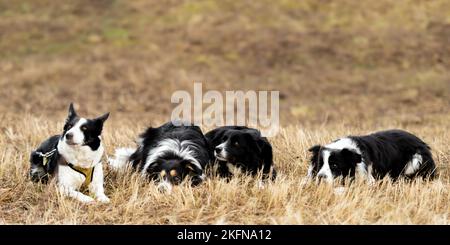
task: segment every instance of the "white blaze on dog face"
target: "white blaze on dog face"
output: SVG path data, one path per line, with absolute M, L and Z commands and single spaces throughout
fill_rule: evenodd
M 329 158 L 331 154 L 332 153 L 328 150 L 323 150 L 322 153 L 323 164 L 318 173 L 317 176 L 319 179 L 324 180 L 329 183 L 331 183 L 333 180 L 333 175 L 330 168 L 329 162 Z
M 65 133 L 64 137 L 64 141 L 69 145 L 80 145 L 84 143 L 85 139 L 85 135 L 82 129 L 85 123 L 86 125 L 87 120 L 83 118 L 80 118 L 77 123 Z

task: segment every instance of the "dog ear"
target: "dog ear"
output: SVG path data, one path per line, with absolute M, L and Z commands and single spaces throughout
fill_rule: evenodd
M 316 145 L 312 147 L 307 150 L 312 153 L 312 155 L 310 159 L 310 167 L 313 167 L 314 170 L 318 165 L 319 163 L 319 154 L 322 147 L 321 145 Z
M 319 152 L 322 147 L 321 145 L 316 145 L 308 149 L 308 151 L 313 153 L 316 154 Z
M 345 161 L 345 162 L 349 163 L 353 166 L 356 166 L 356 164 L 361 162 L 362 160 L 362 156 L 359 154 L 351 150 L 344 148 L 341 152 L 342 155 Z
M 245 140 L 245 141 L 248 145 L 256 150 L 256 152 L 258 155 L 262 153 L 262 150 L 264 146 L 264 141 L 261 139 L 250 133 L 244 133 L 243 136 Z
M 73 103 L 70 103 L 68 113 L 67 121 L 69 121 L 78 116 L 77 115 L 77 114 L 74 108 L 74 107 Z
M 103 123 L 109 118 L 110 113 L 108 113 L 110 112 L 106 113 L 103 115 L 93 120 L 100 121 Z
M 262 158 L 263 164 L 263 178 L 266 179 L 270 178 L 273 182 L 276 178 L 276 170 L 274 169 L 273 156 L 273 150 L 271 144 L 264 138 L 260 138 L 257 145 L 259 146 Z M 271 168 L 272 170 L 272 174 L 270 174 Z
M 97 131 L 96 132 L 100 135 L 102 133 L 103 129 L 104 122 L 108 119 L 109 115 L 109 113 L 107 113 L 97 118 L 93 119 L 94 124 L 95 122 L 95 127 Z
M 191 181 L 191 186 L 194 187 L 200 185 L 203 181 L 204 177 L 203 174 L 203 170 L 190 162 L 191 161 L 184 161 L 183 164 L 187 174 L 190 177 Z
M 207 134 L 208 135 L 207 139 L 210 143 L 210 144 L 214 145 L 218 145 L 218 144 L 222 143 L 222 139 L 226 131 L 221 129 L 216 129 Z
M 184 161 L 182 162 L 184 167 L 187 171 L 188 172 L 195 176 L 202 175 L 203 171 L 202 169 L 197 166 L 193 164 L 189 161 Z
M 245 139 L 248 145 L 254 149 L 256 154 L 260 160 L 263 174 L 263 179 L 268 179 L 275 180 L 276 176 L 276 172 L 274 168 L 271 175 L 270 172 L 273 165 L 273 150 L 271 145 L 267 139 L 257 134 L 251 133 L 244 133 Z

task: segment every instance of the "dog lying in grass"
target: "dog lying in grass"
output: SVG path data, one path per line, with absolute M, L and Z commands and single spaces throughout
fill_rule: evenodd
M 96 200 L 104 203 L 109 202 L 109 198 L 104 194 L 103 179 L 103 172 L 101 159 L 104 152 L 101 136 L 104 123 L 109 118 L 109 113 L 94 119 L 87 119 L 78 116 L 72 104 L 70 104 L 68 115 L 62 134 L 53 136 L 42 143 L 36 150 L 31 153 L 30 160 L 30 176 L 32 181 L 46 183 L 51 177 L 56 176 L 58 188 L 63 195 L 71 197 L 85 203 L 94 202 Z M 92 197 L 84 194 L 79 190 L 83 187 L 87 188 Z
M 150 127 L 143 133 L 139 136 L 137 149 L 122 148 L 116 149 L 115 158 L 110 160 L 110 166 L 117 170 L 124 167 L 128 164 L 136 171 L 158 183 L 158 189 L 162 192 L 171 192 L 173 185 L 181 184 L 186 179 L 190 179 L 192 187 L 198 185 L 205 180 L 204 169 L 209 160 L 208 148 L 206 140 L 200 128 L 194 125 L 175 125 L 171 121 L 159 127 L 155 128 Z
M 381 179 L 388 176 L 395 180 L 401 177 L 411 179 L 416 177 L 429 178 L 433 178 L 436 174 L 436 166 L 429 146 L 418 137 L 405 131 L 399 130 L 387 130 L 364 136 L 349 136 L 336 140 L 331 143 L 324 146 L 318 145 L 312 147 L 308 150 L 312 153 L 307 178 L 332 183 L 334 179 L 350 177 L 352 180 L 356 175 L 363 176 L 370 183 L 374 183 L 376 179 Z
M 205 135 L 209 145 L 210 154 L 212 157 L 212 163 L 218 165 L 218 173 L 220 177 L 231 178 L 232 174 L 229 169 L 229 165 L 236 167 L 254 176 L 261 170 L 264 179 L 270 179 L 275 180 L 276 176 L 276 172 L 273 166 L 273 157 L 272 146 L 266 138 L 261 136 L 261 134 L 259 130 L 241 126 L 226 126 L 212 130 Z

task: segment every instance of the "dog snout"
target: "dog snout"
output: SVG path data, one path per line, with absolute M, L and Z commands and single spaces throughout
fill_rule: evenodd
M 164 181 L 160 183 L 159 183 L 157 187 L 157 188 L 160 193 L 171 194 L 172 190 L 172 184 L 168 183 L 170 182 Z
M 72 140 L 73 138 L 73 134 L 71 133 L 67 133 L 65 137 L 67 141 L 68 140 Z
M 325 174 L 321 174 L 317 175 L 317 183 L 327 183 L 332 184 L 333 182 L 333 178 Z

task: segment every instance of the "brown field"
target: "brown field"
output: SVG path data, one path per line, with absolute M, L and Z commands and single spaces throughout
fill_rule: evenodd
M 0 1 L 0 224 L 291 224 L 450 224 L 450 148 L 450 1 L 444 0 L 352 1 L 348 0 L 212 1 L 79 0 L 70 2 L 43 0 Z M 27 179 L 29 152 L 49 136 L 61 132 L 68 104 L 73 101 L 81 115 L 92 117 L 110 110 L 111 116 L 105 125 L 104 140 L 106 151 L 110 156 L 118 146 L 134 146 L 133 140 L 147 125 L 155 126 L 169 119 L 174 105 L 170 103 L 171 94 L 177 90 L 192 91 L 193 82 L 202 82 L 205 90 L 280 90 L 280 112 L 282 131 L 271 140 L 280 177 L 261 191 L 251 178 L 243 176 L 234 179 L 229 183 L 213 177 L 197 188 L 178 186 L 170 196 L 159 193 L 154 185 L 129 172 L 115 173 L 106 166 L 106 194 L 112 199 L 108 205 L 84 205 L 57 195 L 54 185 L 35 185 Z M 302 178 L 306 175 L 310 146 L 350 134 L 363 134 L 387 128 L 399 128 L 411 131 L 424 139 L 432 148 L 440 173 L 438 179 L 427 183 L 422 181 L 393 183 L 386 179 L 371 187 L 361 183 L 349 184 L 345 193 L 337 196 L 329 186 L 301 185 Z

